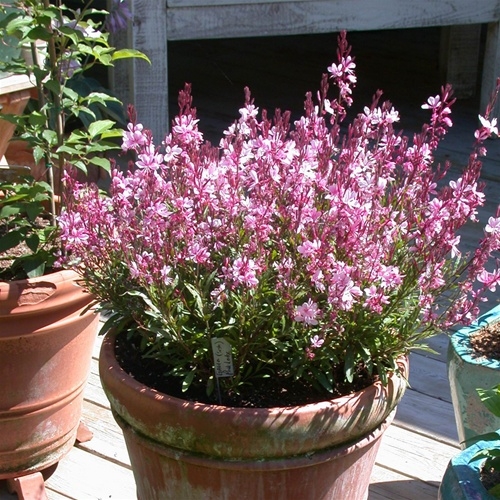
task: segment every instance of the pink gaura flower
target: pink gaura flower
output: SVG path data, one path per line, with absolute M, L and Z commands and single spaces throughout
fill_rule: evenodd
M 493 234 L 500 234 L 500 218 L 490 217 L 488 220 L 488 222 L 485 227 L 485 232 Z
M 318 323 L 317 317 L 319 316 L 319 310 L 317 304 L 310 299 L 308 301 L 299 306 L 295 308 L 294 316 L 294 320 L 298 322 L 302 322 L 308 325 L 317 325 Z
M 319 335 L 314 335 L 310 340 L 311 347 L 315 349 L 320 348 L 324 343 L 324 339 L 318 336 Z

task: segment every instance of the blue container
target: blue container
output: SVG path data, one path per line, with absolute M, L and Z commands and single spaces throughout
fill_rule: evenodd
M 477 388 L 490 389 L 500 384 L 500 360 L 477 356 L 472 349 L 470 342 L 470 336 L 486 325 L 500 320 L 500 305 L 495 307 L 480 317 L 471 325 L 461 329 L 452 335 L 448 352 L 448 374 L 459 440 L 463 449 L 465 446 L 464 441 L 482 434 L 493 432 L 500 428 L 500 419 L 488 411 L 476 392 Z
M 467 448 L 458 454 L 449 462 L 439 489 L 438 500 L 496 500 L 496 497 L 489 494 L 480 481 L 480 468 L 482 463 L 481 459 L 469 464 L 470 459 L 478 452 L 483 449 L 493 447 L 500 448 L 500 439 L 496 441 L 481 441 Z

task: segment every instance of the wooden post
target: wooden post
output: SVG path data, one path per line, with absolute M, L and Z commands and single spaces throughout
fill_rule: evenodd
M 488 101 L 495 88 L 497 78 L 500 77 L 500 22 L 488 23 L 486 42 L 482 80 L 480 107 L 480 113 L 484 113 Z M 499 111 L 500 107 L 498 103 L 491 117 L 499 117 Z
M 141 59 L 132 59 L 118 62 L 111 74 L 111 86 L 125 106 L 133 104 L 136 110 L 139 122 L 152 130 L 157 145 L 163 140 L 168 130 L 169 123 L 168 112 L 168 78 L 166 1 L 136 0 L 130 0 L 130 10 L 132 14 L 132 22 L 128 33 L 121 33 L 114 36 L 113 43 L 119 48 L 127 47 L 143 51 L 151 61 L 151 65 Z
M 441 32 L 440 63 L 443 80 L 452 85 L 454 90 L 455 97 L 460 98 L 466 98 L 473 97 L 476 93 L 479 62 L 481 30 L 481 25 L 477 24 L 470 25 L 446 26 L 441 28 Z

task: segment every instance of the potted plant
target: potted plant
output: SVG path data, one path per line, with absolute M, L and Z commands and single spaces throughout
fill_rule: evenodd
M 475 436 L 475 437 L 467 441 L 465 449 L 454 457 L 449 463 L 440 486 L 439 495 L 439 500 L 456 500 L 491 499 L 500 498 L 500 435 L 498 430 Z M 485 410 L 500 419 L 500 384 L 490 389 L 477 389 L 476 392 L 478 397 L 483 404 Z
M 8 3 L 8 10 L 0 23 L 1 38 L 31 50 L 31 57 L 16 57 L 2 62 L 0 72 L 27 76 L 37 92 L 25 112 L 14 114 L 2 113 L 1 119 L 15 125 L 19 138 L 31 148 L 34 162 L 43 173 L 42 177 L 25 176 L 31 170 L 12 171 L 13 164 L 3 167 L 0 172 L 9 174 L 0 180 L 0 376 L 2 381 L 0 393 L 0 479 L 11 479 L 37 472 L 57 462 L 73 446 L 76 437 L 89 438 L 88 433 L 79 426 L 84 384 L 90 369 L 91 355 L 97 333 L 99 315 L 90 308 L 93 298 L 79 286 L 77 272 L 56 265 L 61 252 L 57 218 L 60 207 L 60 178 L 65 170 L 72 168 L 85 172 L 92 165 L 108 170 L 110 161 L 103 155 L 117 147 L 116 140 L 121 134 L 115 119 L 110 116 L 115 98 L 99 90 L 80 94 L 74 88 L 92 66 L 110 67 L 117 58 L 138 56 L 134 51 L 117 51 L 108 44 L 108 34 L 103 32 L 95 20 L 107 13 L 92 9 L 89 2 L 81 5 L 81 9 L 72 10 L 60 2 L 21 0 Z
M 469 440 L 477 436 L 496 431 L 500 426 L 500 417 L 494 412 L 485 411 L 485 408 L 476 390 L 478 386 L 492 387 L 500 384 L 500 356 L 498 340 L 498 331 L 500 315 L 500 306 L 495 306 L 470 325 L 462 328 L 451 335 L 448 353 L 448 374 L 459 440 L 463 449 Z
M 104 197 L 95 186 L 83 185 L 69 175 L 67 180 L 72 196 L 60 218 L 67 263 L 82 271 L 82 282 L 109 315 L 100 358 L 100 376 L 116 420 L 122 427 L 134 470 L 138 498 L 366 498 L 370 475 L 380 438 L 405 390 L 408 350 L 446 326 L 472 320 L 484 291 L 499 279 L 484 272 L 484 264 L 499 245 L 498 219 L 492 218 L 474 256 L 459 256 L 457 230 L 474 216 L 484 197 L 478 184 L 485 139 L 496 130 L 495 121 L 488 122 L 489 108 L 476 135 L 476 144 L 461 177 L 441 188 L 447 168 L 434 168 L 433 154 L 451 124 L 450 107 L 453 101 L 449 86 L 425 103 L 432 119 L 412 141 L 393 130 L 400 115 L 377 91 L 372 104 L 344 126 L 356 77 L 345 32 L 339 36 L 338 58 L 322 78 L 317 102 L 307 93 L 304 115 L 292 125 L 289 112 L 276 111 L 273 118 L 258 110 L 248 91 L 238 120 L 226 131 L 217 148 L 203 141 L 188 84 L 179 95 L 180 111 L 160 148 L 132 112 L 122 148 L 137 153 L 136 164 L 125 173 L 112 168 L 110 193 Z M 330 80 L 337 86 L 337 98 L 329 98 Z

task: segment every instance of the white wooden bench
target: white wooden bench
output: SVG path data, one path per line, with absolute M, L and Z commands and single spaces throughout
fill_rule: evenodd
M 167 41 L 199 39 L 326 33 L 343 30 L 357 31 L 442 26 L 450 27 L 451 39 L 465 37 L 460 45 L 467 47 L 479 43 L 478 30 L 470 32 L 470 27 L 487 24 L 487 35 L 481 84 L 481 110 L 494 88 L 496 78 L 500 73 L 500 0 L 129 0 L 134 22 L 126 43 L 146 53 L 152 61 L 151 67 L 141 60 L 131 62 L 127 83 L 122 77 L 116 79 L 115 86 L 124 102 L 131 102 L 135 104 L 139 118 L 152 129 L 156 137 L 161 137 L 168 128 L 168 74 Z M 462 64 L 467 62 L 463 57 L 455 55 L 455 60 Z M 448 57 L 453 57 L 452 51 L 448 50 Z

